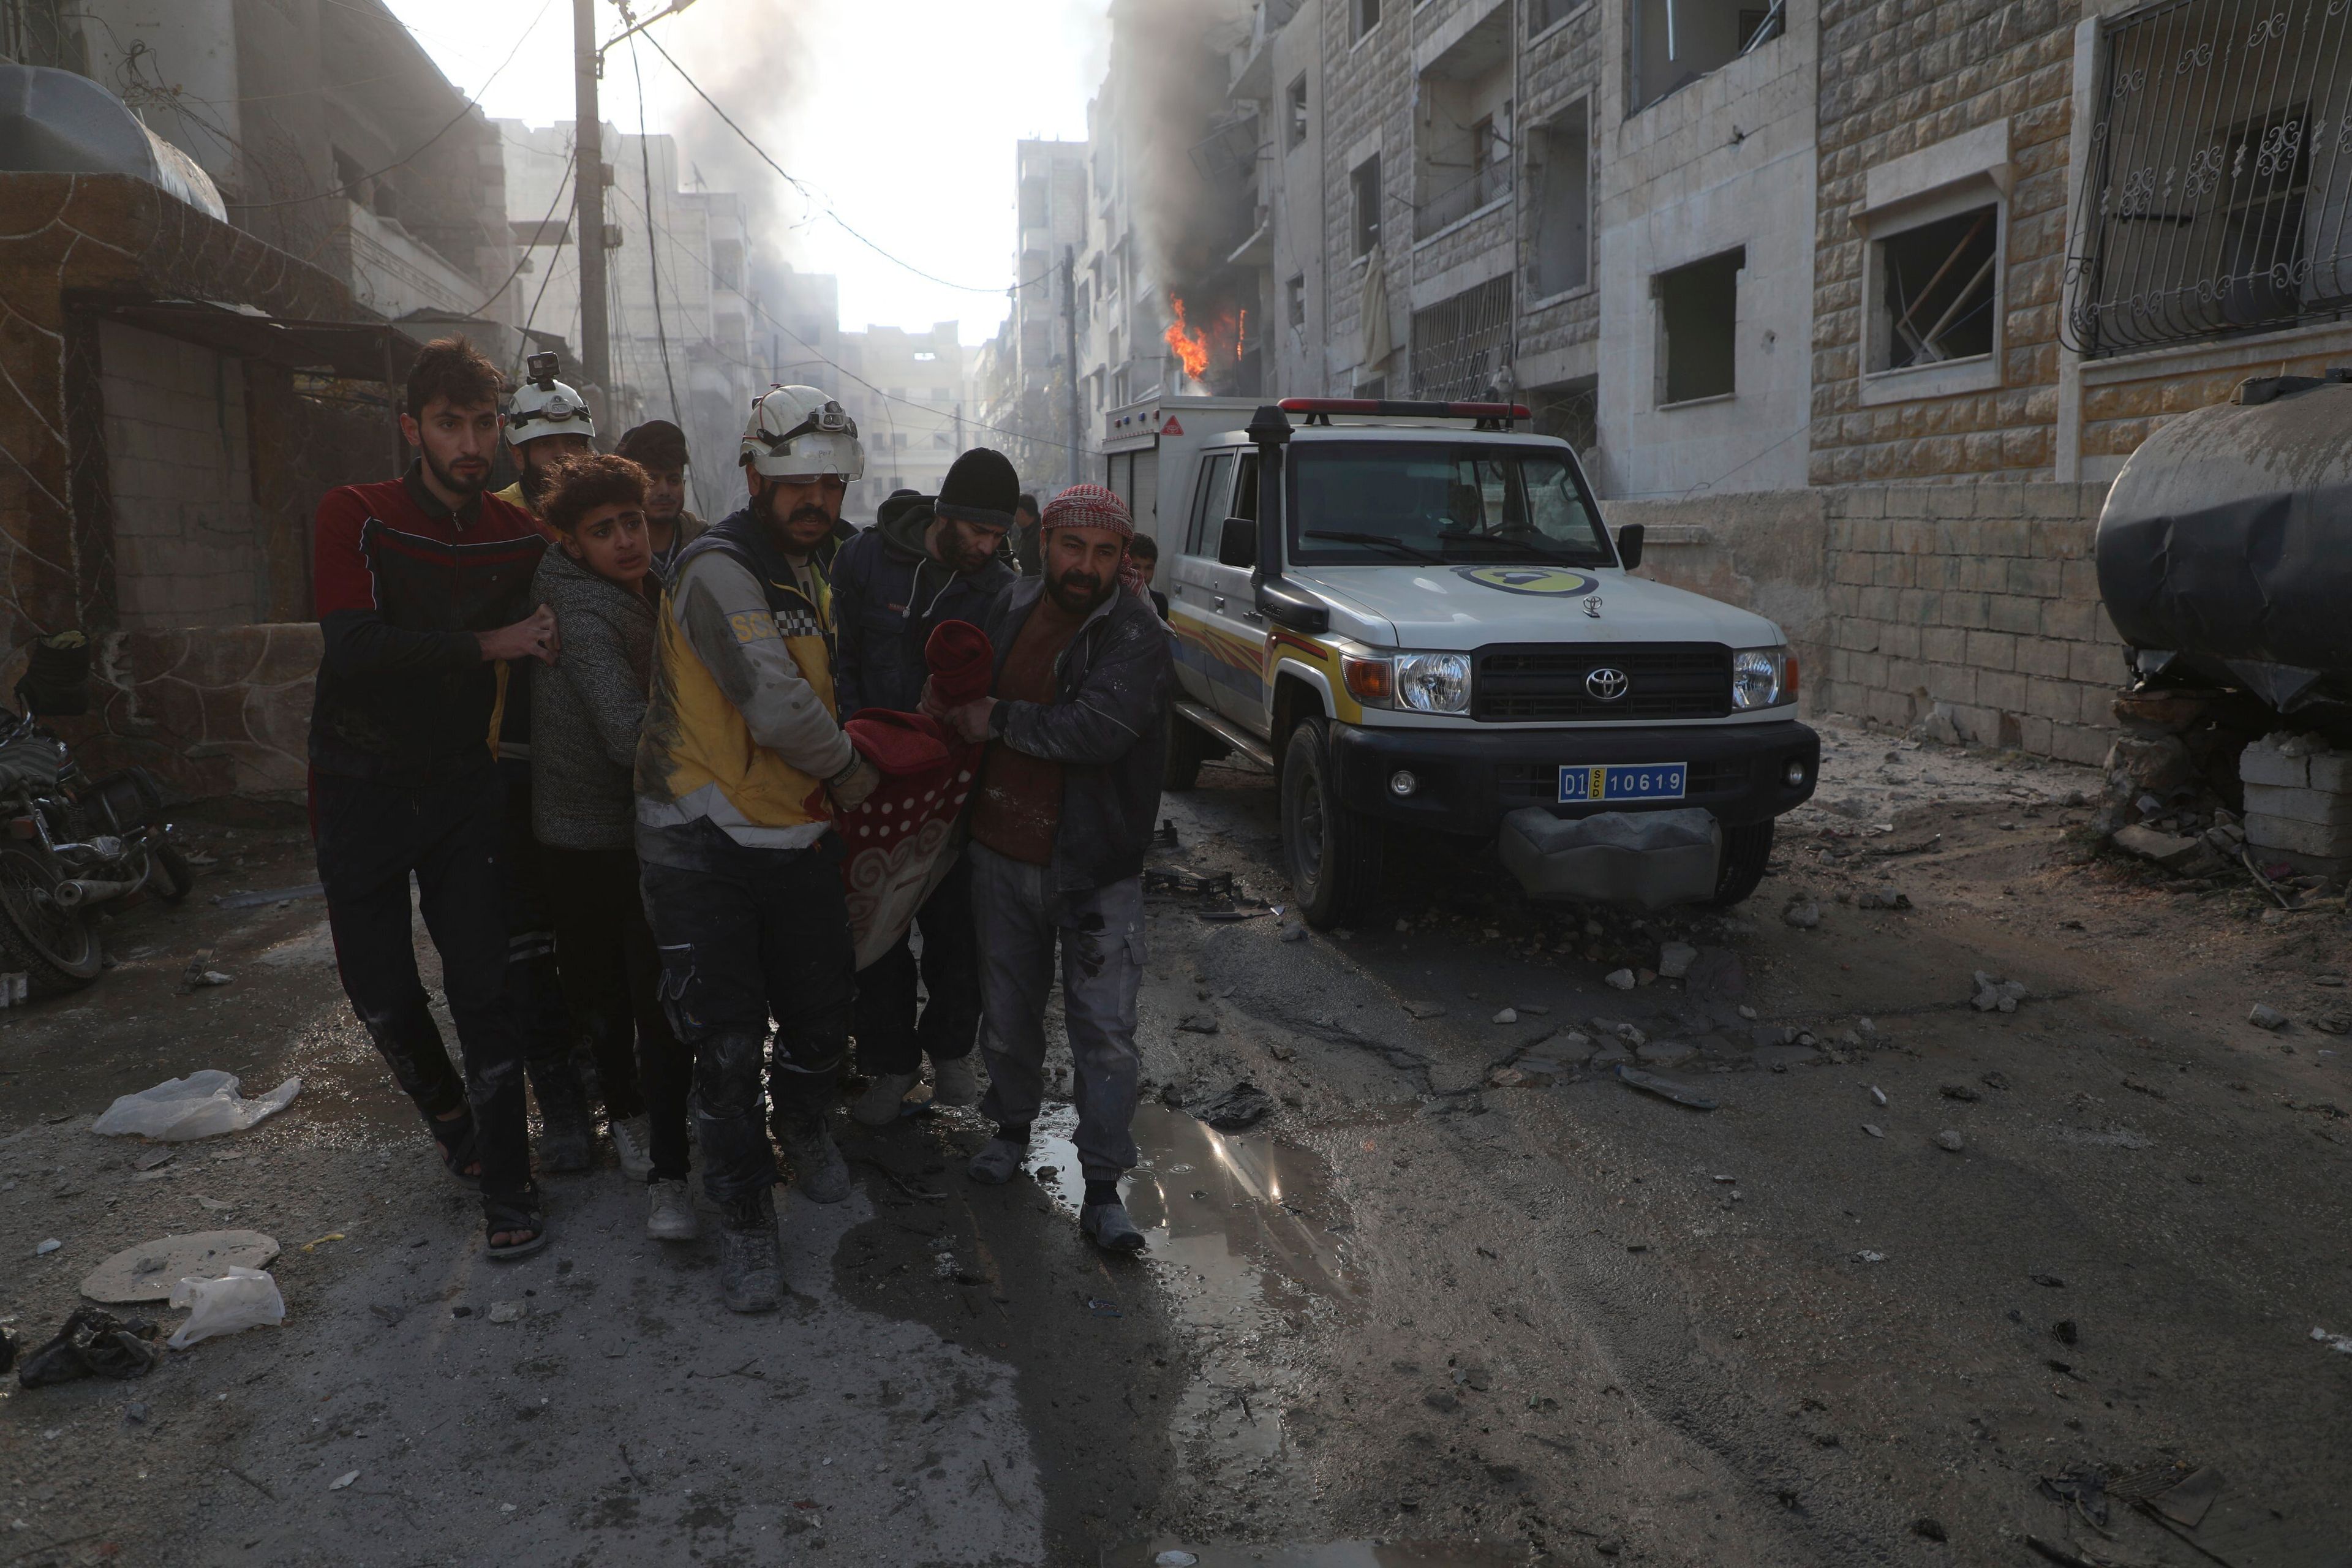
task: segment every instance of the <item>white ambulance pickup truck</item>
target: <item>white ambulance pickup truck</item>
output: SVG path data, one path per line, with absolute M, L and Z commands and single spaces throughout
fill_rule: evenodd
M 1112 411 L 1106 418 L 1107 479 L 1157 542 L 1181 690 L 1171 716 L 1166 788 L 1191 789 L 1202 760 L 1239 752 L 1276 773 L 1286 867 L 1306 920 L 1320 927 L 1350 921 L 1379 890 L 1385 829 L 1397 824 L 1491 844 L 1532 896 L 1640 904 L 1736 903 L 1752 893 L 1765 869 L 1778 817 L 1811 795 L 1819 765 L 1819 738 L 1796 720 L 1798 665 L 1780 628 L 1760 616 L 1632 575 L 1643 551 L 1638 524 L 1610 534 L 1570 446 L 1521 429 L 1528 411 L 1517 405 L 1295 399 L 1279 403 L 1166 395 Z

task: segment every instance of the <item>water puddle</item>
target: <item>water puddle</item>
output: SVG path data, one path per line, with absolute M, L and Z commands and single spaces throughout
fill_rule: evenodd
M 1149 1238 L 1148 1257 L 1186 1269 L 1227 1307 L 1261 1296 L 1276 1307 L 1297 1306 L 1298 1297 L 1342 1300 L 1352 1293 L 1347 1258 L 1349 1227 L 1344 1209 L 1331 1191 L 1327 1164 L 1313 1152 L 1262 1132 L 1222 1133 L 1183 1112 L 1155 1103 L 1139 1107 L 1132 1129 L 1142 1160 L 1122 1186 L 1129 1215 Z M 1050 1105 L 1035 1122 L 1026 1167 L 1043 1188 L 1074 1213 L 1083 1201 L 1084 1181 L 1072 1137 L 1076 1124 L 1073 1106 Z
M 1402 1542 L 1364 1540 L 1314 1543 L 1255 1544 L 1217 1546 L 1171 1542 L 1164 1540 L 1111 1549 L 1102 1558 L 1103 1568 L 1502 1568 L 1528 1562 L 1527 1548 L 1496 1543 Z

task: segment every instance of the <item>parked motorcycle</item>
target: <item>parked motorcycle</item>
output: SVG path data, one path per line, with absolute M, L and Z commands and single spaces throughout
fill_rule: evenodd
M 144 768 L 129 767 L 91 783 L 78 766 L 65 743 L 37 722 L 32 708 L 42 684 L 30 677 L 17 690 L 27 710 L 22 716 L 0 707 L 0 970 L 22 973 L 33 995 L 57 994 L 83 987 L 102 969 L 101 945 L 89 920 L 90 910 L 144 890 L 174 904 L 186 897 L 194 879 L 189 863 L 171 841 L 161 790 Z M 48 711 L 79 710 L 69 699 L 45 704 Z

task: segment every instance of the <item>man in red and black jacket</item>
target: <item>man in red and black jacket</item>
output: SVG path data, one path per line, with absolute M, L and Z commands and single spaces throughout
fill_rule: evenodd
M 527 511 L 483 493 L 499 434 L 498 370 L 463 338 L 427 344 L 408 378 L 401 428 L 421 455 L 400 479 L 334 489 L 320 504 L 314 586 L 324 642 L 310 738 L 316 848 L 342 981 L 357 1015 L 423 1116 L 452 1174 L 482 1189 L 490 1256 L 519 1257 L 545 1245 L 547 1227 L 530 1174 L 522 1027 L 503 990 L 508 957 L 507 901 L 499 868 L 506 805 L 493 744 L 507 683 L 502 661 L 555 661 L 558 642 L 551 611 L 531 607 L 530 585 L 545 542 Z M 465 1052 L 461 1082 L 431 1016 L 415 962 L 408 888 L 414 874 L 425 923 L 442 960 L 445 994 Z

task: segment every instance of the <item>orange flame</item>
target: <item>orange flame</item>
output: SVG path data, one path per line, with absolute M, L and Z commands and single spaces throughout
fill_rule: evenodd
M 1243 309 L 1239 313 L 1234 343 L 1234 357 L 1237 363 L 1244 358 L 1247 326 L 1247 310 Z
M 1210 355 L 1209 344 L 1204 334 L 1188 326 L 1185 318 L 1185 304 L 1181 298 L 1171 295 L 1171 302 L 1175 319 L 1163 334 L 1165 342 L 1181 363 L 1188 378 L 1198 381 L 1206 374 Z

